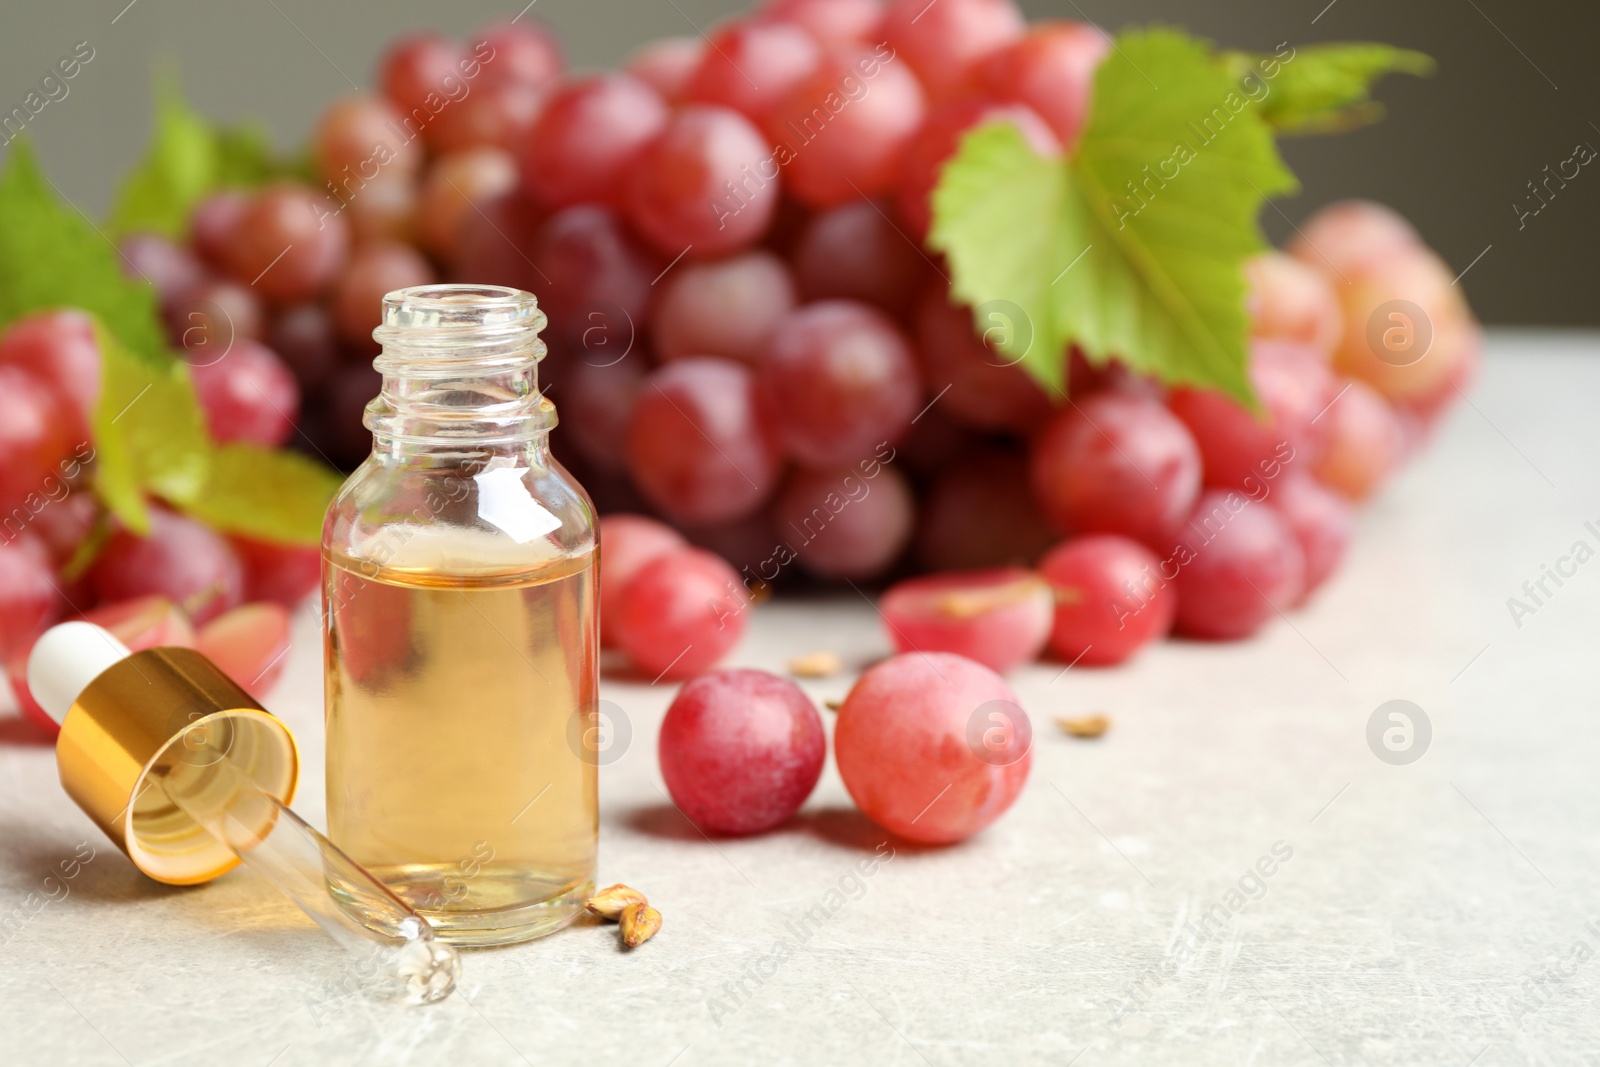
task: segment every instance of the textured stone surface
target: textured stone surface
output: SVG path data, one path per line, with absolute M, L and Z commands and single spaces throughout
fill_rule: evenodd
M 1045 1064 L 1494 1065 L 1589 1062 L 1600 1046 L 1600 961 L 1577 959 L 1600 950 L 1600 744 L 1594 640 L 1600 618 L 1600 561 L 1585 564 L 1517 628 L 1505 601 L 1581 539 L 1600 549 L 1600 475 L 1600 364 L 1592 335 L 1501 335 L 1472 404 L 1454 413 L 1437 444 L 1364 514 L 1349 565 L 1312 605 L 1244 645 L 1164 644 L 1125 669 L 1093 672 L 1040 664 L 1013 677 L 1036 726 L 1034 774 L 1015 808 L 987 832 L 959 847 L 924 851 L 901 845 L 866 878 L 851 875 L 885 838 L 854 812 L 832 768 L 792 826 L 756 840 L 707 842 L 666 803 L 652 744 L 670 689 L 608 682 L 603 693 L 629 716 L 632 747 L 602 772 L 602 879 L 641 886 L 666 917 L 661 935 L 631 955 L 619 951 L 612 929 L 582 926 L 530 945 L 468 954 L 462 991 L 441 1006 L 403 1011 L 359 1003 L 319 1026 L 316 1011 L 338 950 L 248 873 L 182 892 L 144 881 L 60 793 L 49 748 L 25 744 L 26 726 L 0 719 L 0 916 L 7 914 L 86 838 L 99 855 L 2 947 L 0 1064 L 751 1064 Z M 778 669 L 790 655 L 827 647 L 856 668 L 888 649 L 870 605 L 852 595 L 763 605 L 732 663 Z M 273 706 L 297 729 L 309 765 L 298 810 L 321 822 L 319 657 L 309 616 Z M 1425 708 L 1435 735 L 1426 756 L 1407 767 L 1381 763 L 1364 738 L 1374 708 L 1399 697 Z M 1113 716 L 1111 733 L 1091 743 L 1062 736 L 1052 718 L 1095 711 Z M 802 683 L 819 699 L 841 697 L 849 677 Z M 1249 873 L 1277 844 L 1293 854 L 1264 878 Z M 802 927 L 807 911 L 843 900 L 824 920 Z M 1242 880 L 1249 896 L 1236 913 L 1226 907 Z M 1228 919 L 1198 924 L 1219 903 Z

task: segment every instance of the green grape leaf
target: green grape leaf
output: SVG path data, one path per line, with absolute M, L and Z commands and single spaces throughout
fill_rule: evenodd
M 209 475 L 203 491 L 183 503 L 184 511 L 217 529 L 273 541 L 302 544 L 319 544 L 324 515 L 331 499 L 341 484 L 341 476 L 314 460 L 292 452 L 239 443 L 219 445 L 211 456 Z
M 1377 121 L 1383 114 L 1382 104 L 1371 99 L 1372 85 L 1383 75 L 1395 72 L 1427 77 L 1435 70 L 1434 61 L 1424 53 L 1376 43 L 1338 43 L 1281 49 L 1271 56 L 1236 52 L 1224 53 L 1223 62 L 1249 93 L 1265 91 L 1261 112 L 1264 119 L 1281 133 L 1309 134 L 1341 132 Z
M 1207 44 L 1170 29 L 1125 31 L 1095 76 L 1093 114 L 1071 159 L 1045 159 L 1034 153 L 1014 126 L 1003 122 L 984 125 L 966 136 L 935 189 L 930 244 L 946 255 L 952 270 L 952 295 L 983 313 L 1013 304 L 1027 328 L 1006 331 L 997 344 L 1047 387 L 1062 390 L 1066 347 L 1075 343 L 1097 364 L 1115 358 L 1165 381 L 1215 387 L 1253 404 L 1247 377 L 1244 259 L 1265 247 L 1256 218 L 1266 199 L 1299 187 L 1281 159 L 1257 103 L 1241 92 L 1233 73 L 1217 62 Z

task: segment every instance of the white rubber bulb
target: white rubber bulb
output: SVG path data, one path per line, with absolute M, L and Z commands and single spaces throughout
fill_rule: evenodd
M 58 724 L 62 723 L 81 692 L 105 670 L 132 653 L 111 633 L 103 628 L 84 621 L 72 621 L 53 626 L 39 638 L 30 655 L 27 667 L 27 683 L 33 698 Z

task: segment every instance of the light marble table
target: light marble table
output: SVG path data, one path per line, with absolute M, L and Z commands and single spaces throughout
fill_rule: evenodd
M 182 892 L 143 880 L 60 792 L 49 748 L 21 743 L 22 724 L 0 720 L 0 912 L 10 911 L 85 837 L 101 852 L 71 883 L 71 896 L 34 914 L 0 952 L 0 1065 L 637 1064 L 1046 1064 L 1477 1065 L 1595 1063 L 1600 1047 L 1600 805 L 1600 562 L 1583 565 L 1517 626 L 1506 601 L 1600 527 L 1600 340 L 1591 334 L 1498 334 L 1480 384 L 1427 452 L 1365 512 L 1347 567 L 1312 604 L 1242 645 L 1163 644 L 1125 669 L 1094 671 L 1039 664 L 1014 679 L 1037 727 L 1033 776 L 1011 813 L 960 847 L 923 851 L 902 845 L 865 880 L 850 874 L 884 837 L 855 813 L 832 767 L 796 821 L 767 837 L 710 843 L 666 805 L 652 743 L 670 688 L 607 683 L 604 694 L 629 716 L 632 747 L 603 770 L 601 879 L 643 886 L 666 917 L 656 941 L 625 955 L 611 932 L 584 925 L 522 947 L 468 953 L 461 991 L 442 1005 L 412 1010 L 359 1002 L 330 1019 L 314 1009 L 336 961 L 315 928 L 247 872 Z M 872 607 L 855 595 L 762 605 L 731 663 L 776 669 L 795 652 L 832 647 L 857 667 L 888 649 Z M 321 820 L 320 660 L 309 615 L 273 707 L 296 728 L 308 760 L 299 810 Z M 1407 766 L 1382 762 L 1367 745 L 1368 718 L 1393 698 L 1420 705 L 1433 727 L 1427 754 Z M 1058 713 L 1108 712 L 1114 728 L 1099 742 L 1072 741 L 1049 725 Z M 806 684 L 818 699 L 841 697 L 849 677 Z M 818 903 L 828 918 L 795 932 Z

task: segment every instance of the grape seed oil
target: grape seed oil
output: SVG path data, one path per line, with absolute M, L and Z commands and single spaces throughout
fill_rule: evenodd
M 458 944 L 502 944 L 540 936 L 570 923 L 593 890 L 597 839 L 597 760 L 590 746 L 598 692 L 594 522 L 588 499 L 547 453 L 554 410 L 531 386 L 543 317 L 528 294 L 488 287 L 432 286 L 389 294 L 380 330 L 385 392 L 367 409 L 376 447 L 331 504 L 324 536 L 324 622 L 328 827 L 331 840 L 430 920 L 440 937 Z

